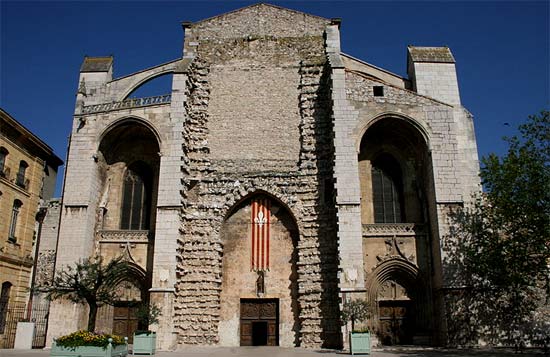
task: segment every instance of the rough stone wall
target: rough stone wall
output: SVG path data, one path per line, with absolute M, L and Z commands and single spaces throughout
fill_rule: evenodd
M 188 78 L 187 122 L 184 127 L 184 180 L 182 222 L 177 273 L 175 322 L 180 344 L 219 344 L 220 298 L 223 277 L 222 256 L 224 247 L 220 234 L 221 225 L 230 208 L 244 198 L 256 192 L 268 193 L 283 203 L 296 218 L 300 233 L 298 241 L 298 296 L 301 328 L 299 342 L 305 347 L 338 346 L 339 340 L 337 285 L 337 264 L 334 213 L 331 190 L 331 135 L 330 112 L 322 32 L 310 37 L 276 37 L 279 33 L 289 36 L 285 31 L 269 31 L 269 35 L 261 37 L 205 40 L 207 34 L 211 36 L 203 22 L 186 34 L 186 44 L 194 47 L 195 58 L 189 69 Z M 271 150 L 281 151 L 283 160 L 268 160 L 275 157 L 272 152 L 265 152 L 267 160 L 259 162 L 258 145 L 249 141 L 239 141 L 240 147 L 231 142 L 222 153 L 220 143 L 227 142 L 226 136 L 239 130 L 264 131 L 260 137 Z M 280 84 L 289 91 L 270 90 L 273 98 L 267 98 L 264 91 Z M 221 81 L 220 73 L 227 73 L 235 83 Z M 253 33 L 256 13 L 252 13 L 248 23 Z M 222 102 L 231 104 L 228 114 L 222 111 Z M 213 98 L 213 93 L 226 93 L 226 98 Z M 235 125 L 234 121 L 246 124 L 249 129 Z M 282 118 L 284 125 L 277 124 L 273 118 Z M 287 26 L 282 22 L 272 21 L 280 26 Z M 237 76 L 248 71 L 254 74 Z M 235 112 L 240 110 L 239 117 L 235 118 Z M 329 193 L 325 195 L 325 182 Z

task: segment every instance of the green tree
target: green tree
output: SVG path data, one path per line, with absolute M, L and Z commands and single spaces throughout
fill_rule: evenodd
M 344 302 L 343 307 L 341 313 L 341 317 L 343 324 L 351 321 L 352 327 L 352 331 L 355 332 L 355 323 L 365 321 L 369 318 L 369 308 L 368 304 L 365 300 L 361 299 L 356 299 Z
M 112 260 L 105 265 L 100 257 L 95 257 L 78 261 L 72 266 L 67 266 L 56 272 L 52 282 L 48 284 L 43 284 L 35 287 L 36 292 L 45 293 L 48 299 L 53 300 L 61 298 L 66 298 L 75 303 L 86 303 L 89 308 L 87 331 L 93 332 L 95 328 L 97 313 L 99 307 L 106 304 L 113 305 L 117 298 L 116 292 L 113 288 L 114 283 L 122 276 L 124 275 L 128 267 L 127 263 L 120 258 Z
M 504 338 L 511 342 L 523 333 L 522 326 L 527 326 L 537 308 L 549 302 L 550 290 L 550 111 L 544 111 L 537 115 L 530 116 L 527 122 L 519 126 L 519 135 L 505 139 L 509 145 L 507 153 L 501 157 L 492 154 L 482 159 L 480 175 L 485 192 L 478 197 L 473 205 L 453 212 L 450 234 L 446 242 L 447 254 L 446 263 L 449 277 L 454 279 L 454 285 L 463 287 L 462 299 L 469 302 L 463 309 L 452 308 L 454 314 L 469 315 L 463 321 L 475 321 L 473 328 L 478 332 L 484 330 L 485 336 L 490 335 L 495 342 Z M 468 338 L 480 337 L 473 332 Z M 460 316 L 455 316 L 455 321 L 460 321 Z

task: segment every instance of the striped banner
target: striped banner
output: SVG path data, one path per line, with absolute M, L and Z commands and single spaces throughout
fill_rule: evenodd
M 262 271 L 269 270 L 269 255 L 270 233 L 270 199 L 255 199 L 252 201 L 251 220 L 251 270 L 258 271 Z

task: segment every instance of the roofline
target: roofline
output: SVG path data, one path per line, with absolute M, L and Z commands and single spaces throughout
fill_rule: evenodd
M 51 147 L 33 133 L 2 108 L 0 108 L 0 114 L 2 114 L 2 117 L 7 119 L 8 122 L 15 127 L 15 129 L 21 132 L 29 137 L 33 143 L 49 157 L 46 161 L 50 162 L 55 165 L 56 163 L 58 167 L 64 164 L 63 160 L 56 155 Z
M 410 79 L 406 78 L 382 68 L 367 62 L 359 59 L 348 54 L 341 52 L 340 54 L 351 59 L 372 67 L 385 73 L 405 81 L 410 81 Z
M 264 2 L 260 2 L 253 4 L 249 5 L 217 15 L 213 16 L 194 22 L 186 21 L 182 21 L 183 24 L 185 22 L 190 23 L 191 27 L 197 24 L 200 24 L 207 21 L 230 14 L 249 8 L 254 7 L 260 5 L 264 5 L 272 7 L 278 9 L 293 12 L 297 14 L 305 15 L 323 20 L 329 22 L 332 20 L 330 19 L 315 15 L 304 12 L 288 8 Z
M 406 88 L 402 88 L 386 82 L 380 79 L 370 77 L 370 76 L 365 75 L 365 73 L 354 70 L 345 69 L 346 72 L 354 74 L 362 77 L 366 79 L 374 81 L 388 86 L 396 89 L 405 91 L 412 94 L 426 99 L 449 107 L 453 107 L 453 105 L 448 103 L 443 102 L 437 99 L 421 94 L 418 93 L 412 90 Z
M 151 70 L 160 67 L 173 63 L 177 62 L 183 59 L 183 56 L 179 58 L 175 59 L 150 67 L 131 73 L 120 77 L 115 78 L 108 82 L 106 83 L 110 83 L 115 82 L 119 80 L 133 76 L 137 74 Z

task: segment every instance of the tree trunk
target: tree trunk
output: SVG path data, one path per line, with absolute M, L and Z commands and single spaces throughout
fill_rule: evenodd
M 98 308 L 97 304 L 93 303 L 89 303 L 89 310 L 88 323 L 87 330 L 90 332 L 94 332 L 95 328 L 97 314 Z

